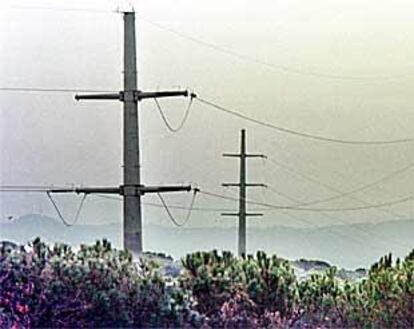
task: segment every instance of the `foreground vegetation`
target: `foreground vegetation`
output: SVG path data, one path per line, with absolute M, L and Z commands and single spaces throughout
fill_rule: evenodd
M 112 249 L 109 242 L 103 241 L 91 246 L 83 246 L 76 252 L 66 245 L 55 245 L 50 247 L 37 239 L 30 245 L 15 251 L 0 250 L 0 327 L 11 328 L 52 327 L 72 328 L 93 327 L 164 327 L 207 328 L 211 327 L 240 328 L 336 328 L 340 327 L 365 328 L 414 328 L 414 250 L 403 260 L 392 261 L 391 255 L 386 256 L 372 266 L 366 279 L 356 282 L 340 281 L 335 278 L 335 268 L 330 268 L 326 273 L 311 275 L 308 279 L 299 281 L 287 261 L 261 252 L 243 259 L 238 258 L 227 252 L 200 252 L 188 255 L 182 261 L 184 269 L 178 278 L 163 276 L 159 267 L 151 261 L 145 261 L 135 264 L 127 252 Z

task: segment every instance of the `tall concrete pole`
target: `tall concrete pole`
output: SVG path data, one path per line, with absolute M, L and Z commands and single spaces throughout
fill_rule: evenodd
M 134 96 L 137 89 L 136 39 L 135 34 L 135 12 L 128 12 L 124 14 L 124 113 L 123 117 L 124 131 L 124 196 L 124 203 L 123 207 L 124 215 L 124 248 L 131 251 L 134 255 L 142 253 L 142 222 L 141 193 L 135 188 L 141 185 L 140 174 L 140 156 L 138 114 L 138 99 Z
M 124 87 L 123 91 L 117 93 L 101 94 L 75 95 L 75 100 L 117 100 L 124 103 L 123 110 L 123 122 L 124 128 L 123 138 L 124 154 L 123 185 L 116 187 L 91 187 L 67 189 L 53 189 L 48 192 L 53 193 L 80 193 L 91 194 L 95 193 L 118 194 L 123 196 L 124 202 L 123 208 L 124 216 L 123 229 L 124 245 L 124 249 L 129 250 L 135 257 L 140 255 L 143 251 L 142 232 L 142 220 L 141 197 L 147 193 L 161 193 L 187 191 L 192 189 L 190 185 L 182 186 L 145 186 L 141 183 L 140 170 L 139 120 L 138 102 L 145 99 L 154 98 L 184 96 L 196 97 L 196 94 L 189 94 L 188 91 L 167 91 L 143 92 L 137 89 L 137 70 L 135 20 L 135 12 L 124 12 Z

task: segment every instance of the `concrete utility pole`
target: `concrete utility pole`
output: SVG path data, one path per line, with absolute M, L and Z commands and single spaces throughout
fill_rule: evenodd
M 250 216 L 261 216 L 264 214 L 256 213 L 247 213 L 246 206 L 246 187 L 252 187 L 256 186 L 265 187 L 267 186 L 264 184 L 252 183 L 246 183 L 246 159 L 256 157 L 265 158 L 265 156 L 261 154 L 246 154 L 245 130 L 243 128 L 241 131 L 241 137 L 240 154 L 230 154 L 226 153 L 222 155 L 225 157 L 235 157 L 240 158 L 240 183 L 223 183 L 222 186 L 227 187 L 239 187 L 239 213 L 222 213 L 222 216 L 239 216 L 238 237 L 238 254 L 240 257 L 246 255 L 246 218 Z
M 187 96 L 195 97 L 194 94 L 189 95 L 188 91 L 175 91 L 143 92 L 137 89 L 136 45 L 135 26 L 135 12 L 124 12 L 124 90 L 118 93 L 104 94 L 80 95 L 75 96 L 75 100 L 118 100 L 124 103 L 123 123 L 124 127 L 123 139 L 124 147 L 124 184 L 118 187 L 79 188 L 71 189 L 53 189 L 49 192 L 60 193 L 66 193 L 70 192 L 90 194 L 95 193 L 118 194 L 123 196 L 124 202 L 123 208 L 124 218 L 123 228 L 124 234 L 124 248 L 130 251 L 135 256 L 141 254 L 143 249 L 142 240 L 142 223 L 141 196 L 147 193 L 152 193 L 186 191 L 190 191 L 192 186 L 145 186 L 141 184 L 140 169 L 139 124 L 138 102 L 144 99 L 151 98 L 182 96 L 189 97 Z

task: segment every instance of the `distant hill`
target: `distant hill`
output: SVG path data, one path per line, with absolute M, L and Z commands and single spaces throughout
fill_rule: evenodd
M 75 246 L 85 243 L 92 243 L 98 239 L 107 238 L 120 248 L 121 244 L 121 225 L 112 224 L 106 225 L 77 225 L 70 227 L 66 227 L 59 221 L 53 218 L 39 215 L 27 215 L 8 222 L 0 222 L 0 240 L 8 240 L 20 243 L 25 243 L 37 237 L 41 237 L 44 241 L 53 242 L 63 242 Z
M 345 226 L 331 226 L 322 228 L 304 229 L 280 226 L 269 228 L 248 227 L 248 247 L 249 253 L 258 249 L 290 259 L 319 259 L 341 267 L 350 268 L 367 267 L 386 253 L 391 252 L 397 257 L 404 257 L 414 246 L 413 240 L 414 232 L 414 221 L 390 221 L 376 224 L 356 224 Z M 79 225 L 68 228 L 55 219 L 38 215 L 29 215 L 10 221 L 0 223 L 0 239 L 20 243 L 24 243 L 39 236 L 44 240 L 50 242 L 64 242 L 74 246 L 84 243 L 91 243 L 98 239 L 107 238 L 118 248 L 122 246 L 122 224 L 98 225 Z M 237 234 L 236 228 L 229 229 L 219 228 L 181 228 L 149 225 L 144 228 L 144 249 L 159 252 L 163 252 L 178 258 L 189 252 L 200 250 L 210 250 L 214 249 L 235 251 Z

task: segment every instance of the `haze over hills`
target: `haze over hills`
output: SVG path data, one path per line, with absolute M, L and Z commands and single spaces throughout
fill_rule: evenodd
M 341 225 L 318 228 L 296 228 L 284 226 L 276 226 L 269 228 L 248 227 L 248 249 L 250 253 L 260 249 L 270 253 L 274 253 L 292 260 L 301 258 L 325 260 L 336 266 L 352 269 L 360 267 L 367 267 L 377 260 L 386 253 L 391 252 L 397 257 L 403 257 L 414 247 L 412 240 L 414 229 L 414 221 L 391 221 L 375 224 L 365 224 Z M 82 243 L 91 243 L 98 239 L 108 238 L 116 248 L 122 247 L 122 224 L 88 225 L 78 225 L 71 227 L 66 227 L 56 219 L 38 215 L 27 215 L 11 221 L 0 222 L 0 240 L 7 240 L 19 243 L 24 243 L 38 236 L 48 242 L 62 242 L 77 246 Z M 147 225 L 144 228 L 144 249 L 152 251 L 163 252 L 177 258 L 195 250 L 210 250 L 215 249 L 236 251 L 237 228 L 182 228 Z

